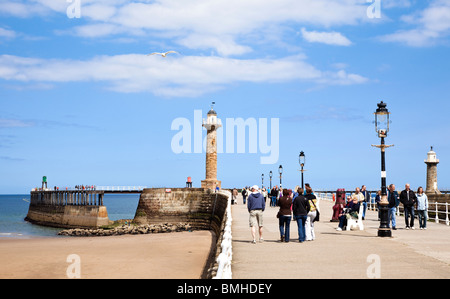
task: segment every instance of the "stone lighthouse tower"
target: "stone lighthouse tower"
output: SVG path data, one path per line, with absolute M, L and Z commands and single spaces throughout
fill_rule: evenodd
M 212 102 L 211 109 L 207 115 L 207 120 L 203 119 L 203 124 L 202 126 L 206 128 L 207 132 L 206 149 L 206 179 L 201 181 L 201 188 L 212 189 L 214 190 L 217 187 L 221 188 L 221 181 L 217 181 L 217 135 L 216 130 L 222 126 L 221 120 L 217 118 L 217 113 L 214 111 L 213 106 L 216 103 Z
M 427 154 L 427 160 L 424 161 L 427 165 L 427 176 L 426 189 L 426 193 L 430 193 L 435 194 L 435 193 L 440 194 L 440 192 L 437 187 L 437 164 L 439 163 L 439 159 L 436 158 L 436 154 L 433 150 L 432 146 L 431 149 Z

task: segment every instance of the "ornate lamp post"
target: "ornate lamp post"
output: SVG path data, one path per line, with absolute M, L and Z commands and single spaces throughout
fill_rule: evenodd
M 382 101 L 377 104 L 378 108 L 374 114 L 375 116 L 375 129 L 378 135 L 381 139 L 381 145 L 371 145 L 381 149 L 381 199 L 379 204 L 380 214 L 380 226 L 378 230 L 378 237 L 391 237 L 392 234 L 389 225 L 388 201 L 387 197 L 386 182 L 385 155 L 385 149 L 394 145 L 385 145 L 385 141 L 384 138 L 386 138 L 389 131 L 389 125 L 390 121 L 389 119 L 390 113 L 386 107 L 386 103 Z
M 264 174 L 261 174 L 262 183 L 262 187 L 261 187 L 263 190 L 264 186 Z
M 272 188 L 272 178 L 273 174 L 271 170 L 269 173 L 270 183 L 270 191 Z
M 282 176 L 283 168 L 281 164 L 278 169 L 278 171 L 280 175 L 280 190 L 282 187 Z
M 304 170 L 303 168 L 305 164 L 305 155 L 303 151 L 301 151 L 299 155 L 299 163 L 301 167 L 301 186 L 303 190 L 304 186 L 304 180 L 303 176 Z

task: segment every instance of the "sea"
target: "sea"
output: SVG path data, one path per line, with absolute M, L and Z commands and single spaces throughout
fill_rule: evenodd
M 62 237 L 57 235 L 61 228 L 53 228 L 32 224 L 24 220 L 28 212 L 30 198 L 30 194 L 0 195 L 0 240 L 6 238 L 18 238 L 23 239 L 45 237 Z M 140 194 L 105 194 L 103 202 L 107 209 L 108 215 L 110 220 L 133 219 L 139 200 Z

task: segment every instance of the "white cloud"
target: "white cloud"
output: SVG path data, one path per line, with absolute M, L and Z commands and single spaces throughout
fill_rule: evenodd
M 150 92 L 156 94 L 172 96 L 195 96 L 223 88 L 228 85 L 242 82 L 261 83 L 303 81 L 321 84 L 360 84 L 365 82 L 365 77 L 336 70 L 323 72 L 307 62 L 305 57 L 298 55 L 275 59 L 256 59 L 269 52 L 259 53 L 255 47 L 268 45 L 298 52 L 298 47 L 287 45 L 285 36 L 296 33 L 292 28 L 309 25 L 327 28 L 336 25 L 354 25 L 367 21 L 366 11 L 367 3 L 362 0 L 217 0 L 152 0 L 131 1 L 125 0 L 81 0 L 81 19 L 70 23 L 73 27 L 61 29 L 55 28 L 56 33 L 65 33 L 87 38 L 112 37 L 117 40 L 123 38 L 146 37 L 149 44 L 171 45 L 172 50 L 174 43 L 191 50 L 208 51 L 220 56 L 203 57 L 201 52 L 195 56 L 150 57 L 135 54 L 111 56 L 100 56 L 85 60 L 57 59 L 38 59 L 4 55 L 0 57 L 0 79 L 29 84 L 42 83 L 54 86 L 59 82 L 101 82 L 111 89 L 120 92 Z M 3 14 L 24 17 L 39 15 L 65 14 L 70 4 L 64 0 L 49 0 L 17 1 L 5 0 L 0 4 Z M 336 45 L 347 46 L 352 43 L 342 34 L 335 32 L 319 32 L 303 30 L 304 37 L 311 42 L 320 42 Z M 255 59 L 235 59 L 229 58 L 250 53 L 255 54 Z M 272 52 L 269 57 L 280 57 Z M 154 49 L 161 52 L 166 49 Z
M 139 1 L 115 0 L 81 0 L 81 15 L 83 25 L 71 31 L 76 35 L 89 38 L 96 37 L 103 37 L 122 34 L 135 35 L 141 35 L 145 33 L 150 37 L 154 36 L 165 37 L 178 44 L 193 49 L 214 50 L 222 56 L 241 55 L 252 51 L 252 45 L 243 43 L 250 35 L 256 44 L 265 38 L 259 32 L 265 32 L 267 28 L 287 28 L 285 24 L 310 24 L 316 26 L 329 27 L 335 25 L 353 25 L 367 21 L 366 11 L 367 3 L 361 0 L 251 0 L 192 0 L 188 1 L 172 0 Z M 4 0 L 0 7 L 3 13 L 24 17 L 29 17 L 37 14 L 66 13 L 67 8 L 70 4 L 63 0 L 36 0 L 32 2 Z M 343 37 L 337 37 L 342 44 Z
M 308 31 L 304 28 L 302 28 L 301 31 L 303 38 L 309 42 L 314 43 L 322 43 L 330 45 L 345 46 L 349 46 L 353 43 L 351 41 L 340 33 L 336 32 L 326 32 Z
M 334 25 L 352 25 L 366 19 L 366 7 L 358 0 L 332 1 L 328 0 L 248 0 L 244 1 L 238 0 L 206 0 L 186 1 L 160 0 L 150 3 L 132 3 L 124 5 L 118 9 L 117 14 L 109 21 L 126 28 L 135 28 L 167 34 L 180 44 L 192 48 L 197 47 L 201 49 L 209 48 L 214 49 L 219 53 L 225 55 L 237 55 L 246 53 L 251 50 L 251 46 L 238 44 L 238 40 L 257 31 L 262 31 L 269 27 L 280 27 L 287 22 L 312 24 L 326 27 Z
M 17 1 L 2 1 L 0 4 L 0 15 L 9 15 L 23 18 L 30 17 L 36 15 L 42 15 L 49 10 L 39 5 L 19 2 Z
M 0 56 L 0 79 L 29 83 L 34 82 L 54 83 L 65 82 L 102 82 L 108 84 L 109 89 L 119 92 L 150 92 L 157 95 L 187 97 L 200 95 L 214 91 L 236 83 L 278 83 L 300 81 L 322 84 L 335 85 L 359 84 L 367 82 L 367 78 L 354 74 L 348 74 L 344 71 L 332 72 L 324 72 L 305 62 L 303 56 L 293 56 L 280 59 L 252 59 L 244 60 L 210 56 L 206 57 L 198 56 L 172 56 L 165 58 L 158 56 L 151 56 L 132 54 L 129 55 L 100 56 L 87 60 L 36 59 L 5 55 Z
M 79 26 L 75 27 L 74 30 L 76 34 L 76 35 L 91 38 L 101 37 L 114 34 L 123 33 L 123 29 L 115 25 L 111 24 L 90 24 L 92 25 Z M 69 32 L 65 31 L 61 33 L 67 34 Z
M 223 36 L 219 37 L 214 35 L 210 36 L 192 34 L 184 38 L 179 39 L 178 43 L 188 48 L 193 49 L 209 49 L 212 47 L 216 49 L 219 55 L 224 56 L 237 55 L 241 55 L 252 51 L 251 47 L 239 45 L 235 42 L 231 36 Z
M 14 31 L 6 29 L 0 27 L 0 37 L 8 38 L 12 38 L 16 37 L 16 33 Z
M 324 83 L 336 85 L 346 85 L 361 84 L 365 83 L 369 81 L 368 79 L 360 75 L 356 74 L 348 73 L 343 70 L 341 70 L 337 72 L 329 72 L 327 76 L 326 75 L 323 79 L 319 80 Z
M 402 30 L 380 37 L 379 39 L 386 42 L 399 42 L 411 46 L 418 47 L 431 46 L 450 36 L 450 0 L 434 0 L 427 8 L 420 12 L 410 15 L 404 16 L 401 18 L 403 22 L 415 26 L 415 28 L 407 30 Z
M 20 120 L 16 119 L 12 119 L 0 118 L 0 128 L 15 128 L 19 127 L 19 128 L 32 126 L 34 124 Z

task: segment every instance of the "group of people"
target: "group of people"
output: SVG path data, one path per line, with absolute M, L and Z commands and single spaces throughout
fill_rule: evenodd
M 314 222 L 318 217 L 317 200 L 310 186 L 307 184 L 305 190 L 297 186 L 292 190 L 279 188 L 281 197 L 278 198 L 278 194 L 271 197 L 271 207 L 273 200 L 279 208 L 277 216 L 279 220 L 280 242 L 290 242 L 290 225 L 292 218 L 296 221 L 298 233 L 298 242 L 311 241 L 315 239 L 314 226 Z M 256 184 L 250 188 L 251 192 L 246 199 L 249 216 L 249 223 L 253 240 L 252 243 L 256 243 L 257 229 L 259 236 L 259 241 L 263 243 L 263 215 L 266 205 L 266 197 Z
M 252 187 L 247 186 L 243 188 L 242 187 L 241 194 L 243 198 L 243 204 L 246 204 L 246 200 L 252 191 Z M 266 188 L 262 187 L 264 188 L 259 189 L 259 191 L 263 196 L 265 203 L 267 200 L 271 195 Z M 232 204 L 238 203 L 236 201 L 238 193 L 237 189 L 235 188 L 233 191 L 232 196 L 233 194 L 232 200 Z
M 309 184 L 305 184 L 305 190 L 297 186 L 292 190 L 279 188 L 276 186 L 269 191 L 264 188 L 261 189 L 256 185 L 242 189 L 243 203 L 247 205 L 249 216 L 249 223 L 253 240 L 252 243 L 256 243 L 257 234 L 259 234 L 259 241 L 263 242 L 263 215 L 266 205 L 266 200 L 270 197 L 270 206 L 273 207 L 279 206 L 279 211 L 277 217 L 279 220 L 280 242 L 290 242 L 290 226 L 292 219 L 297 222 L 298 238 L 298 242 L 311 241 L 315 239 L 314 224 L 319 212 L 317 208 L 317 199 Z M 403 204 L 406 229 L 415 229 L 414 225 L 415 209 L 418 214 L 420 229 L 427 229 L 427 221 L 428 199 L 422 187 L 419 187 L 416 192 L 410 189 L 410 184 L 407 183 L 404 190 L 399 193 L 395 190 L 395 185 L 391 184 L 387 189 L 387 196 L 389 212 L 389 224 L 392 224 L 392 229 L 396 231 L 396 217 L 397 209 L 400 203 Z M 360 188 L 357 187 L 352 195 L 347 197 L 347 202 L 342 205 L 339 215 L 338 231 L 344 230 L 350 217 L 358 218 L 360 211 L 362 214 L 362 219 L 365 219 L 367 205 L 371 200 L 370 194 L 364 185 Z M 381 191 L 378 191 L 374 201 L 379 206 L 381 199 Z M 234 189 L 232 195 L 232 205 L 236 201 L 238 193 L 237 189 Z
M 414 229 L 415 210 L 417 210 L 419 222 L 419 228 L 427 230 L 427 221 L 428 199 L 422 187 L 418 187 L 417 193 L 410 189 L 410 184 L 407 183 L 404 190 L 399 195 L 394 184 L 390 184 L 387 191 L 389 214 L 389 224 L 392 224 L 392 229 L 396 231 L 396 215 L 397 209 L 400 203 L 403 204 L 406 229 Z M 376 200 L 378 204 L 380 200 L 381 192 L 379 190 Z
M 387 194 L 389 221 L 389 225 L 393 224 L 391 229 L 396 230 L 396 214 L 400 203 L 403 204 L 406 229 L 415 229 L 414 225 L 415 215 L 415 210 L 417 211 L 419 220 L 419 228 L 427 230 L 427 221 L 428 199 L 422 187 L 418 187 L 417 193 L 410 189 L 410 184 L 407 183 L 404 190 L 399 193 L 395 189 L 395 185 L 391 183 L 388 187 Z M 339 215 L 339 224 L 337 230 L 339 231 L 345 229 L 347 221 L 350 217 L 358 218 L 360 210 L 360 205 L 363 205 L 362 218 L 364 220 L 367 204 L 370 200 L 370 194 L 366 190 L 364 184 L 361 189 L 356 188 L 354 193 L 347 198 L 347 202 Z M 375 201 L 378 207 L 378 211 L 380 211 L 379 207 L 381 199 L 381 191 L 379 190 L 375 198 Z M 378 218 L 380 218 L 380 214 L 378 214 Z
M 75 188 L 75 190 L 96 190 L 96 186 L 94 185 L 76 185 Z

